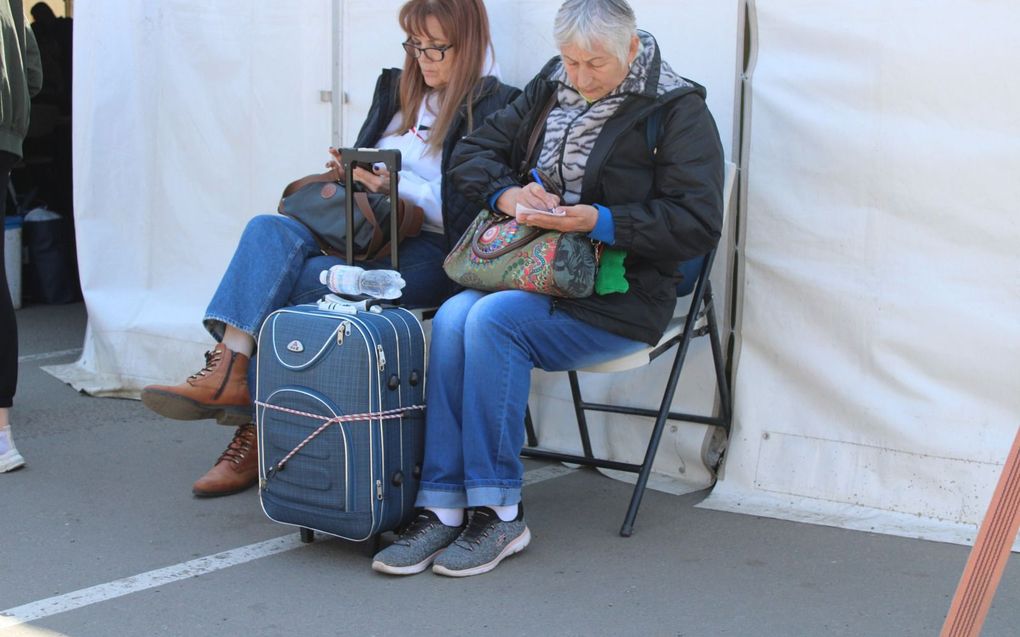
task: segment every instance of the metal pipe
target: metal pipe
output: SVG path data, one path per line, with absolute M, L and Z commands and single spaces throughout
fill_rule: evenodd
M 342 147 L 344 90 L 343 79 L 341 70 L 343 54 L 343 21 L 342 17 L 343 7 L 342 0 L 332 0 L 331 20 L 332 32 L 331 100 L 330 101 L 331 109 L 332 147 L 337 148 Z

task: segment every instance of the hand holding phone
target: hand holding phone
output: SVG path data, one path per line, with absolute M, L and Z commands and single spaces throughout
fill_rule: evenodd
M 361 184 L 368 192 L 387 194 L 389 193 L 389 173 L 384 164 L 380 162 L 372 165 L 367 165 L 357 162 L 352 162 L 353 173 L 353 177 L 356 183 Z

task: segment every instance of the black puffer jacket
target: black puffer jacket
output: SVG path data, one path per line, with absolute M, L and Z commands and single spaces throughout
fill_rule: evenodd
M 654 344 L 661 336 L 675 307 L 678 263 L 708 252 L 717 244 L 721 233 L 724 159 L 716 125 L 704 102 L 705 89 L 697 84 L 657 95 L 660 61 L 657 49 L 643 93 L 630 95 L 605 124 L 592 148 L 583 179 L 581 203 L 606 205 L 611 211 L 615 227 L 615 245 L 629 252 L 625 262 L 629 292 L 576 299 L 554 299 L 550 311 L 560 309 L 588 323 L 626 337 Z M 504 187 L 524 184 L 520 166 L 534 166 L 538 155 L 524 159 L 529 135 L 558 83 L 549 79 L 561 61 L 553 58 L 515 101 L 458 144 L 452 157 L 451 182 L 479 208 L 487 205 L 488 198 Z M 658 108 L 661 112 L 655 155 L 649 147 L 646 120 Z
M 447 250 L 451 249 L 477 215 L 480 208 L 466 199 L 445 176 L 448 172 L 452 152 L 455 145 L 461 138 L 469 133 L 467 118 L 467 107 L 463 106 L 451 126 L 443 145 L 441 165 L 444 176 L 441 190 L 444 231 L 447 241 Z M 374 147 L 400 107 L 399 88 L 401 69 L 391 68 L 384 70 L 378 79 L 369 113 L 358 135 L 356 147 Z M 487 116 L 502 109 L 521 93 L 519 89 L 505 84 L 492 77 L 484 77 L 478 95 L 473 104 L 472 114 L 474 128 L 480 126 Z

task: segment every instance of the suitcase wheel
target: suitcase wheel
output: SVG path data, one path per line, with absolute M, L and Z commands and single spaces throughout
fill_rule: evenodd
M 409 377 L 409 384 L 412 386 L 417 386 L 420 381 L 420 375 L 418 370 L 412 370 Z
M 400 385 L 400 381 L 398 376 L 395 374 L 389 377 L 387 385 L 389 390 L 394 390 L 398 389 Z
M 392 484 L 397 487 L 401 486 L 404 481 L 404 475 L 400 470 L 394 473 L 392 480 Z
M 300 533 L 300 541 L 303 543 L 312 543 L 314 540 L 314 531 L 305 527 L 301 527 L 299 531 Z

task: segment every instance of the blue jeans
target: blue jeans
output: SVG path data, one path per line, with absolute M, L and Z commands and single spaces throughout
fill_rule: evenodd
M 267 316 L 275 310 L 292 305 L 316 301 L 329 291 L 319 280 L 320 271 L 346 262 L 338 257 L 323 255 L 310 231 L 299 221 L 277 214 L 256 216 L 250 220 L 242 234 L 237 248 L 206 311 L 203 324 L 217 341 L 221 340 L 227 323 L 255 337 Z M 400 245 L 400 271 L 406 283 L 401 299 L 405 307 L 435 307 L 444 301 L 456 288 L 441 267 L 447 252 L 445 238 L 442 234 L 422 232 L 419 236 L 405 239 Z M 390 257 L 357 264 L 367 269 L 390 268 Z M 249 386 L 254 388 L 255 365 L 249 365 Z
M 639 350 L 646 345 L 608 332 L 553 309 L 550 297 L 521 291 L 481 292 L 467 289 L 443 303 L 433 321 L 428 367 L 425 457 L 417 505 L 454 508 L 511 505 L 520 502 L 523 468 L 519 455 L 524 442 L 524 418 L 533 367 L 559 372 L 598 363 Z

